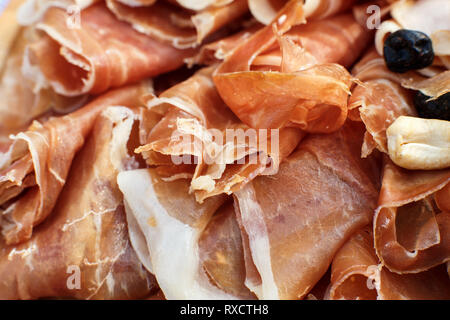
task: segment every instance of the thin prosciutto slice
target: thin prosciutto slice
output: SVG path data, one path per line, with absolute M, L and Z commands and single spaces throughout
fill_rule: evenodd
M 150 111 L 164 113 L 164 118 L 143 137 L 143 145 L 135 151 L 142 153 L 148 164 L 160 166 L 160 175 L 165 169 L 167 178 L 192 178 L 191 187 L 200 202 L 209 197 L 222 193 L 230 193 L 236 190 L 259 174 L 272 174 L 277 171 L 280 162 L 292 152 L 304 134 L 297 129 L 287 128 L 275 133 L 268 129 L 261 134 L 243 124 L 227 107 L 217 93 L 211 77 L 214 68 L 210 67 L 199 71 L 189 79 L 165 91 L 158 97 L 151 96 L 147 104 Z
M 312 135 L 301 142 L 297 150 L 282 163 L 278 174 L 268 177 L 258 177 L 234 194 L 236 200 L 238 219 L 242 227 L 243 240 L 247 271 L 246 285 L 261 299 L 296 299 L 305 297 L 327 270 L 334 255 L 343 243 L 356 231 L 370 222 L 376 205 L 378 167 L 374 159 L 367 161 L 360 158 L 359 149 L 362 138 L 363 129 L 360 125 L 347 123 L 339 132 L 327 135 Z
M 370 35 L 356 21 L 351 15 L 343 15 L 317 22 L 313 21 L 304 24 L 303 6 L 292 0 L 280 12 L 272 25 L 267 26 L 242 43 L 223 63 L 214 74 L 214 81 L 220 95 L 225 102 L 243 122 L 253 128 L 272 128 L 297 127 L 308 132 L 333 132 L 342 126 L 347 116 L 347 102 L 351 80 L 350 76 L 346 69 L 338 63 L 348 66 L 356 59 L 370 39 Z
M 378 55 L 374 48 L 371 48 L 355 66 L 352 71 L 353 76 L 359 80 L 358 84 L 352 88 L 352 94 L 349 100 L 349 118 L 356 121 L 362 121 L 366 127 L 366 132 L 364 141 L 361 152 L 363 157 L 368 156 L 373 150 L 377 149 L 382 152 L 388 153 L 386 130 L 399 116 L 416 116 L 417 113 L 413 105 L 412 96 L 412 91 L 407 89 L 418 90 L 431 97 L 436 98 L 448 92 L 450 87 L 450 71 L 440 72 L 433 76 L 428 78 L 420 75 L 413 71 L 402 74 L 394 73 L 388 70 L 382 57 Z
M 450 195 L 450 169 L 423 171 L 419 170 L 411 171 L 398 167 L 385 157 L 382 186 L 379 199 L 379 205 L 374 216 L 374 242 L 377 254 L 381 261 L 390 271 L 402 274 L 422 272 L 450 260 L 450 208 L 447 200 Z
M 415 116 L 416 112 L 412 102 L 411 93 L 400 85 L 398 77 L 387 69 L 383 58 L 378 55 L 375 50 L 371 49 L 365 55 L 355 66 L 352 73 L 359 80 L 363 82 L 355 86 L 352 90 L 352 94 L 349 100 L 349 118 L 356 121 L 361 121 L 365 124 L 366 132 L 364 141 L 361 153 L 362 157 L 366 157 L 375 149 L 387 153 L 387 141 L 386 130 L 399 116 L 404 115 Z
M 350 8 L 357 0 L 305 0 L 304 3 L 305 17 L 313 19 L 320 19 L 328 17 L 340 12 L 342 12 Z M 286 4 L 287 0 L 248 0 L 250 10 L 253 16 L 260 22 L 267 25 L 267 24 L 271 23 L 276 16 L 279 10 Z
M 72 26 L 67 23 L 70 18 L 64 10 L 54 7 L 50 8 L 45 14 L 42 21 L 36 25 L 36 29 L 44 31 L 42 39 L 28 46 L 25 58 L 30 66 L 29 75 L 40 86 L 50 85 L 57 93 L 72 96 L 88 93 L 101 93 L 112 87 L 116 87 L 175 69 L 183 65 L 183 59 L 189 57 L 193 52 L 189 50 L 178 50 L 167 44 L 161 43 L 136 31 L 128 23 L 117 21 L 104 4 L 98 4 L 81 11 L 79 26 Z
M 1 143 L 6 145 L 10 143 L 9 135 L 24 131 L 30 124 L 32 120 L 51 111 L 64 112 L 69 112 L 77 108 L 86 103 L 87 96 L 65 97 L 57 94 L 52 90 L 48 88 L 34 92 L 33 84 L 22 72 L 23 61 L 22 59 L 25 48 L 35 37 L 33 30 L 29 28 L 18 31 L 4 64 L 0 77 L 0 95 L 3 97 L 0 102 L 0 135 Z M 1 148 L 0 151 L 5 152 L 5 148 Z
M 127 214 L 133 216 L 136 222 L 129 230 L 130 234 L 138 233 L 144 242 L 139 245 L 142 256 L 146 256 L 151 266 L 151 271 L 155 276 L 162 291 L 167 299 L 233 299 L 252 296 L 245 289 L 242 282 L 243 260 L 239 244 L 239 233 L 236 227 L 226 225 L 231 217 L 224 216 L 211 221 L 212 216 L 216 213 L 222 215 L 232 214 L 229 208 L 219 208 L 226 202 L 226 197 L 222 195 L 207 199 L 201 204 L 197 203 L 193 195 L 189 195 L 189 179 L 179 179 L 175 181 L 163 181 L 155 169 L 142 169 L 123 172 L 118 175 L 118 185 L 123 193 L 127 209 Z M 218 259 L 224 264 L 224 268 L 218 268 L 211 259 Z M 202 235 L 204 231 L 208 233 Z
M 51 216 L 35 231 L 30 239 L 18 245 L 7 245 L 1 240 L 0 245 L 0 299 L 33 299 L 54 297 L 58 298 L 97 299 L 134 299 L 147 297 L 156 287 L 155 279 L 147 272 L 139 261 L 129 241 L 122 195 L 117 186 L 116 179 L 118 172 L 136 167 L 136 160 L 129 155 L 127 146 L 136 116 L 130 109 L 123 107 L 110 107 L 103 111 L 95 123 L 92 134 L 74 161 L 66 183 Z
M 370 300 L 374 299 L 385 300 L 446 300 L 450 299 L 450 281 L 444 265 L 441 265 L 428 271 L 415 274 L 400 275 L 391 272 L 379 262 L 378 257 L 376 256 L 373 244 L 373 234 L 369 228 L 365 228 L 353 235 L 337 253 L 333 260 L 332 266 L 331 283 L 326 296 L 327 299 L 364 300 Z
M 136 107 L 140 105 L 142 95 L 150 93 L 151 87 L 146 83 L 136 85 L 113 90 L 104 95 L 99 97 L 80 109 L 64 116 L 51 118 L 43 124 L 36 121 L 25 131 L 14 136 L 12 145 L 2 156 L 3 161 L 0 176 L 0 197 L 2 209 L 0 224 L 2 234 L 7 244 L 11 244 L 23 242 L 31 237 L 34 226 L 42 222 L 51 212 L 65 183 L 73 159 L 76 153 L 83 145 L 89 133 L 98 114 L 107 107 L 113 105 L 121 105 L 131 107 Z
M 194 13 L 184 10 L 165 1 L 158 1 L 152 5 L 136 6 L 127 5 L 118 0 L 106 0 L 108 7 L 116 16 L 120 20 L 125 21 L 131 24 L 135 30 L 165 42 L 169 43 L 175 47 L 182 49 L 195 47 L 202 43 L 205 38 L 244 15 L 248 11 L 247 0 L 237 0 L 227 1 L 222 4 L 212 6 L 208 6 Z

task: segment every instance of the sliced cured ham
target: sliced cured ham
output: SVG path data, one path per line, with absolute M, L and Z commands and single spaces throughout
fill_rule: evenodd
M 240 229 L 235 214 L 233 203 L 229 202 L 220 208 L 218 212 L 214 215 L 203 232 L 199 240 L 199 254 L 202 265 L 211 280 L 218 287 L 234 296 L 244 299 L 254 299 L 255 297 L 244 284 L 246 275 L 243 247 Z
M 202 43 L 205 38 L 221 28 L 233 22 L 242 16 L 248 11 L 247 0 L 232 0 L 216 6 L 208 6 L 194 13 L 187 11 L 180 10 L 180 8 L 164 1 L 157 1 L 155 4 L 147 6 L 133 6 L 127 5 L 117 0 L 107 0 L 108 7 L 115 15 L 120 20 L 128 22 L 132 25 L 135 30 L 148 35 L 156 39 L 169 43 L 177 48 L 183 49 L 195 47 Z
M 163 181 L 155 169 L 139 169 L 120 173 L 118 177 L 118 184 L 124 195 L 128 213 L 134 216 L 136 222 L 135 229 L 130 228 L 130 234 L 137 232 L 142 234 L 147 245 L 151 270 L 155 276 L 162 291 L 167 299 L 235 299 L 250 295 L 239 281 L 242 276 L 242 255 L 239 257 L 239 234 L 233 225 L 231 229 L 226 223 L 234 223 L 226 217 L 214 219 L 210 222 L 213 215 L 219 210 L 218 215 L 231 214 L 227 208 L 219 209 L 226 200 L 225 195 L 218 196 L 207 199 L 201 204 L 197 203 L 193 195 L 189 195 L 189 179 L 179 179 L 175 181 Z M 210 264 L 213 257 L 221 260 L 224 265 L 222 269 Z M 206 227 L 208 233 L 202 236 Z M 213 229 L 218 233 L 211 234 Z M 232 277 L 228 278 L 231 273 Z
M 278 132 L 266 130 L 262 132 L 258 132 L 245 125 L 230 111 L 216 92 L 211 76 L 213 67 L 201 70 L 187 80 L 165 91 L 158 97 L 151 96 L 147 106 L 155 112 L 161 112 L 165 115 L 161 120 L 148 134 L 144 139 L 143 145 L 137 149 L 144 157 L 149 165 L 171 167 L 167 178 L 175 179 L 179 177 L 192 177 L 191 190 L 195 191 L 196 199 L 200 201 L 217 194 L 224 193 L 230 193 L 236 190 L 259 174 L 272 174 L 277 171 L 280 162 L 292 152 L 304 134 L 295 128 L 287 128 Z
M 126 87 L 112 91 L 94 100 L 82 108 L 65 116 L 51 118 L 43 124 L 36 121 L 25 131 L 19 133 L 13 137 L 13 142 L 9 150 L 2 155 L 2 168 L 0 174 L 0 196 L 2 208 L 1 231 L 7 244 L 13 244 L 23 242 L 31 237 L 34 226 L 42 222 L 51 212 L 66 181 L 70 166 L 76 153 L 83 145 L 98 114 L 108 106 L 121 105 L 135 108 L 141 104 L 140 98 L 151 90 L 147 83 Z
M 244 241 L 244 253 L 247 246 L 252 262 L 260 277 L 247 278 L 246 284 L 261 299 L 296 299 L 305 297 L 327 270 L 334 255 L 343 243 L 356 231 L 370 222 L 376 205 L 378 167 L 374 159 L 362 160 L 359 155 L 359 149 L 362 138 L 363 129 L 360 125 L 347 123 L 339 132 L 327 135 L 311 135 L 301 142 L 297 150 L 282 163 L 278 174 L 268 177 L 258 177 L 234 194 L 237 204 L 237 211 L 248 242 Z
M 415 274 L 399 275 L 391 272 L 379 262 L 378 257 L 376 256 L 373 244 L 373 235 L 370 229 L 366 228 L 358 232 L 350 239 L 346 243 L 337 253 L 333 260 L 331 283 L 327 293 L 327 298 L 332 299 L 359 300 L 370 300 L 374 299 L 385 300 L 446 300 L 450 299 L 450 282 L 445 267 L 442 265 L 427 271 Z
M 25 130 L 30 124 L 32 120 L 40 116 L 49 114 L 52 110 L 61 113 L 65 113 L 75 109 L 86 103 L 88 96 L 66 97 L 57 94 L 52 90 L 48 88 L 35 90 L 33 83 L 29 81 L 22 71 L 23 64 L 22 59 L 25 48 L 35 37 L 31 29 L 24 29 L 19 32 L 5 61 L 3 70 L 0 75 L 0 94 L 3 98 L 0 102 L 0 132 L 2 143 L 8 144 L 10 140 L 8 136 Z M 6 152 L 3 148 L 1 151 Z
M 135 299 L 147 297 L 157 286 L 154 277 L 147 272 L 139 261 L 129 241 L 122 196 L 116 184 L 117 172 L 136 167 L 136 159 L 129 155 L 127 145 L 136 116 L 130 109 L 123 107 L 111 107 L 103 111 L 95 123 L 93 131 L 83 148 L 75 158 L 65 186 L 50 217 L 35 231 L 30 239 L 18 245 L 6 245 L 2 240 L 0 246 L 0 299 L 30 299 L 56 297 L 87 299 Z
M 350 8 L 357 0 L 305 0 L 304 3 L 305 17 L 312 19 L 322 19 L 336 14 L 337 13 L 342 12 Z M 287 0 L 249 0 L 249 7 L 252 14 L 258 21 L 266 25 L 272 22 L 276 15 L 283 7 L 286 4 Z
M 178 50 L 167 44 L 161 43 L 136 31 L 127 23 L 117 21 L 104 4 L 97 4 L 81 11 L 80 25 L 75 27 L 68 25 L 68 15 L 63 9 L 52 7 L 46 12 L 42 21 L 37 24 L 36 28 L 45 32 L 42 39 L 30 45 L 27 49 L 26 58 L 31 68 L 39 68 L 33 72 L 31 77 L 37 82 L 45 80 L 43 86 L 48 84 L 58 93 L 70 96 L 79 95 L 85 93 L 101 93 L 112 87 L 116 87 L 175 69 L 183 64 L 183 59 L 188 57 L 194 53 L 190 50 Z
M 417 114 L 412 102 L 411 93 L 399 84 L 399 78 L 386 68 L 383 58 L 378 55 L 374 50 L 370 50 L 353 69 L 353 76 L 364 82 L 355 86 L 352 90 L 352 94 L 349 100 L 349 118 L 358 121 L 362 121 L 366 127 L 366 133 L 361 153 L 363 157 L 368 156 L 375 149 L 386 153 L 388 152 L 386 130 L 399 116 L 404 115 L 414 116 Z
M 450 85 L 450 71 L 441 72 L 430 78 L 423 77 L 415 72 L 408 72 L 404 74 L 393 73 L 387 69 L 384 60 L 372 47 L 355 66 L 352 71 L 353 76 L 357 78 L 360 82 L 352 88 L 352 94 L 349 100 L 349 118 L 356 121 L 362 121 L 366 127 L 366 133 L 361 153 L 363 157 L 368 156 L 373 150 L 377 149 L 382 152 L 388 153 L 386 130 L 399 116 L 417 116 L 412 99 L 412 91 L 406 89 L 420 90 L 425 94 L 432 97 L 438 97 L 448 92 Z
M 402 274 L 422 272 L 450 260 L 450 240 L 449 236 L 450 224 L 450 215 L 446 201 L 449 194 L 450 169 L 424 171 L 418 170 L 410 171 L 394 165 L 386 156 L 385 161 L 382 185 L 379 201 L 379 206 L 376 211 L 374 219 L 374 241 L 377 254 L 381 261 L 390 271 Z
M 350 65 L 358 56 L 371 38 L 351 15 L 344 15 L 317 22 L 304 23 L 301 5 L 293 1 L 288 3 L 280 13 L 274 23 L 257 32 L 232 52 L 214 74 L 214 81 L 218 91 L 223 100 L 243 122 L 253 128 L 271 128 L 296 127 L 308 132 L 333 132 L 342 126 L 347 116 L 347 102 L 351 79 L 346 69 L 336 63 Z

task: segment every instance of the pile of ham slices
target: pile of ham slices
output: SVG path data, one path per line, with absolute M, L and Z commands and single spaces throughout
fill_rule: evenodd
M 386 130 L 400 116 L 417 116 L 411 97 L 414 89 L 436 98 L 450 91 L 450 19 L 443 0 L 54 0 L 12 0 L 0 17 L 0 262 L 0 299 L 76 298 L 85 299 L 450 299 L 450 167 L 438 170 L 407 170 L 396 165 L 389 157 Z M 387 70 L 382 54 L 383 40 L 389 32 L 401 28 L 422 30 L 434 38 L 436 59 L 428 69 L 399 75 Z M 277 130 L 277 141 L 270 133 L 265 141 L 269 148 L 253 148 L 245 138 L 233 146 L 213 140 L 208 133 L 211 129 L 224 134 L 230 130 Z M 380 29 L 368 28 L 373 7 L 379 8 Z M 176 136 L 176 131 L 196 138 L 190 146 Z M 175 164 L 173 159 L 180 156 L 194 161 Z

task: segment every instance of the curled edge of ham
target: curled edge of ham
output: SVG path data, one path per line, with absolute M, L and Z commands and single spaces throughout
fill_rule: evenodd
M 95 99 L 79 110 L 64 116 L 52 118 L 42 124 L 36 121 L 27 130 L 11 137 L 12 143 L 9 150 L 1 154 L 2 168 L 1 176 L 2 202 L 10 200 L 12 195 L 20 196 L 2 213 L 3 217 L 1 221 L 2 233 L 8 243 L 19 243 L 30 238 L 32 234 L 33 227 L 45 220 L 53 208 L 60 192 L 65 183 L 70 166 L 76 153 L 83 145 L 99 113 L 108 106 L 117 104 L 132 107 L 140 106 L 142 96 L 153 91 L 152 83 L 145 81 L 135 85 L 126 86 L 109 92 Z M 12 189 L 14 193 L 9 195 Z
M 215 71 L 214 80 L 218 91 L 225 102 L 242 121 L 253 128 L 279 128 L 285 126 L 293 126 L 309 132 L 331 132 L 337 130 L 344 122 L 347 115 L 347 98 L 349 93 L 351 78 L 346 69 L 336 63 L 350 64 L 363 48 L 361 43 L 366 43 L 370 37 L 364 35 L 363 29 L 349 14 L 335 17 L 321 23 L 315 22 L 299 25 L 304 22 L 302 7 L 291 1 L 279 14 L 272 26 L 267 26 L 254 34 L 235 49 Z M 350 27 L 333 39 L 346 40 L 347 49 L 352 51 L 353 59 L 343 60 L 350 55 L 344 50 L 337 52 L 331 46 L 326 50 L 319 50 L 317 43 L 329 40 L 342 25 Z M 280 54 L 260 54 L 275 45 L 278 39 Z M 305 49 L 293 41 L 298 38 L 305 43 Z M 262 71 L 250 69 L 255 65 L 263 67 Z M 276 104 L 279 110 L 275 113 L 270 111 Z M 235 87 L 246 88 L 235 93 Z M 318 35 L 318 42 L 313 35 Z M 298 91 L 298 87 L 306 88 Z M 257 86 L 258 90 L 250 89 Z M 263 68 L 269 66 L 269 71 Z M 342 34 L 347 35 L 342 39 Z M 280 87 L 284 90 L 280 93 Z
M 272 174 L 278 170 L 279 163 L 292 151 L 305 134 L 296 128 L 286 128 L 278 132 L 266 130 L 265 134 L 255 133 L 256 145 L 240 139 L 249 128 L 238 120 L 218 96 L 211 77 L 214 67 L 209 67 L 199 71 L 190 78 L 162 93 L 159 97 L 151 96 L 147 104 L 149 111 L 166 112 L 169 107 L 169 112 L 153 129 L 148 136 L 143 139 L 142 144 L 136 151 L 143 154 L 149 165 L 158 165 L 147 152 L 156 153 L 166 156 L 192 155 L 198 157 L 191 183 L 191 189 L 195 194 L 197 199 L 200 203 L 207 198 L 222 193 L 229 194 L 236 190 L 259 174 L 265 175 Z M 221 132 L 222 137 L 222 144 L 215 141 L 209 129 Z M 228 140 L 233 137 L 228 136 L 227 129 L 237 136 L 237 143 L 228 144 Z M 184 140 L 185 135 L 194 139 L 193 143 L 186 144 Z M 239 167 L 230 168 L 237 160 L 244 160 L 245 164 L 238 162 Z M 181 176 L 173 175 L 168 179 L 176 179 Z M 174 165 L 173 158 L 170 162 L 165 164 Z
M 247 12 L 247 0 L 240 0 L 226 1 L 212 6 L 208 6 L 204 9 L 191 14 L 184 12 L 179 13 L 173 10 L 177 8 L 163 2 L 141 7 L 133 7 L 117 0 L 107 0 L 106 2 L 108 7 L 115 15 L 120 20 L 130 23 L 135 30 L 170 44 L 176 48 L 181 49 L 185 49 L 198 47 L 206 37 L 228 24 L 239 18 Z
M 354 234 L 342 247 L 336 254 L 333 260 L 332 267 L 331 282 L 324 299 L 339 300 L 363 300 L 367 299 L 388 300 L 432 300 L 441 299 L 446 300 L 450 299 L 450 282 L 444 265 L 439 266 L 427 271 L 417 274 L 399 275 L 391 272 L 378 261 L 373 245 L 373 234 L 368 226 Z
M 281 166 L 278 174 L 270 177 L 259 177 L 234 194 L 237 206 L 237 213 L 244 241 L 244 254 L 247 254 L 247 274 L 246 285 L 261 299 L 296 299 L 304 297 L 326 271 L 335 253 L 351 234 L 370 222 L 376 203 L 377 164 L 361 160 L 358 153 L 360 139 L 355 139 L 353 129 L 358 128 L 362 139 L 362 126 L 346 126 L 339 131 L 328 135 L 312 135 L 301 142 L 298 148 Z M 334 214 L 330 212 L 331 202 L 336 205 Z M 334 198 L 341 199 L 345 195 L 349 197 L 337 203 Z M 316 193 L 324 196 L 323 200 L 316 199 Z M 314 181 L 319 174 L 323 180 Z M 333 221 L 329 223 L 329 214 L 333 216 Z M 333 183 L 339 183 L 340 189 Z M 358 190 L 353 193 L 347 190 Z M 317 203 L 314 208 L 311 202 Z
M 175 69 L 183 64 L 183 60 L 193 55 L 193 50 L 180 50 L 138 32 L 133 29 L 131 25 L 117 20 L 104 4 L 97 3 L 81 11 L 80 26 L 71 26 L 69 13 L 57 7 L 51 7 L 46 11 L 42 20 L 37 23 L 36 29 L 44 31 L 41 39 L 27 46 L 24 57 L 23 73 L 30 79 L 35 82 L 35 86 L 44 87 L 51 86 L 57 93 L 68 96 L 75 96 L 85 93 L 99 94 L 112 87 L 117 87 L 131 83 Z M 66 68 L 66 73 L 61 72 L 61 68 Z
M 405 170 L 396 165 L 385 155 L 382 187 L 380 193 L 379 204 L 374 216 L 374 241 L 377 254 L 381 261 L 390 271 L 401 274 L 422 272 L 450 260 L 450 206 L 447 200 L 450 194 L 450 169 L 434 170 Z M 433 203 L 437 204 L 437 210 Z
M 52 0 L 48 1 L 44 0 L 27 0 L 19 9 L 17 13 L 17 19 L 20 24 L 26 26 L 32 25 L 42 19 L 48 9 L 52 7 L 55 7 L 67 10 L 75 10 L 80 11 L 101 0 Z

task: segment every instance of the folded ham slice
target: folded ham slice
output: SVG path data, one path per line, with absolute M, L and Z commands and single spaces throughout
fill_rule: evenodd
M 78 14 L 80 10 L 84 9 L 93 4 L 102 0 L 34 0 L 27 0 L 19 9 L 17 13 L 17 18 L 20 24 L 25 25 L 31 25 L 39 21 L 44 15 L 49 8 L 53 7 L 57 7 L 65 10 L 72 15 Z
M 340 12 L 342 12 L 350 8 L 357 0 L 305 0 L 304 3 L 305 17 L 313 19 L 320 19 L 328 17 Z M 250 10 L 253 16 L 260 22 L 267 25 L 267 24 L 271 23 L 276 16 L 279 10 L 286 4 L 287 0 L 248 0 Z
M 268 177 L 258 177 L 235 193 L 238 214 L 243 230 L 243 243 L 246 256 L 247 276 L 246 285 L 261 299 L 296 299 L 305 297 L 327 270 L 334 255 L 343 243 L 356 231 L 371 222 L 378 194 L 377 190 L 378 166 L 373 158 L 367 161 L 360 158 L 359 150 L 363 132 L 363 127 L 355 123 L 348 123 L 338 132 L 327 135 L 311 135 L 301 142 L 297 150 L 282 163 L 278 174 Z
M 19 245 L 6 245 L 2 240 L 0 246 L 0 299 L 30 299 L 56 297 L 62 297 L 84 299 L 134 299 L 147 297 L 157 286 L 154 278 L 147 272 L 139 261 L 129 241 L 122 196 L 116 184 L 117 172 L 136 167 L 136 159 L 129 155 L 127 146 L 136 116 L 130 109 L 123 107 L 110 107 L 103 111 L 96 122 L 93 131 L 83 148 L 74 160 L 67 181 L 50 218 L 37 228 L 30 239 Z
M 15 244 L 29 239 L 32 234 L 33 227 L 40 223 L 51 213 L 60 192 L 66 181 L 70 166 L 77 151 L 83 146 L 85 139 L 89 133 L 96 118 L 100 112 L 109 106 L 119 105 L 131 107 L 136 107 L 140 105 L 142 96 L 149 93 L 151 89 L 147 82 L 136 85 L 114 90 L 94 100 L 82 108 L 65 116 L 51 118 L 43 124 L 36 121 L 25 131 L 14 136 L 12 145 L 2 156 L 3 161 L 0 176 L 0 195 L 2 210 L 0 225 L 2 234 L 7 244 Z
M 211 77 L 214 68 L 210 67 L 199 71 L 189 79 L 165 91 L 158 97 L 151 96 L 147 104 L 151 111 L 163 113 L 164 117 L 148 134 L 143 137 L 143 145 L 135 151 L 142 153 L 148 164 L 167 167 L 159 169 L 167 171 L 166 178 L 175 179 L 180 177 L 187 178 L 192 178 L 191 188 L 200 202 L 207 198 L 220 193 L 230 193 L 236 190 L 259 174 L 272 174 L 277 171 L 280 161 L 289 155 L 304 135 L 301 131 L 293 128 L 286 128 L 278 132 L 267 130 L 261 133 L 252 130 L 237 119 L 224 103 L 217 93 Z
M 396 74 L 389 71 L 385 65 L 384 59 L 378 55 L 374 49 L 370 49 L 365 55 L 357 64 L 352 71 L 353 75 L 363 82 L 355 86 L 352 90 L 352 94 L 349 100 L 349 118 L 356 121 L 361 121 L 365 124 L 366 132 L 361 152 L 362 157 L 366 157 L 375 149 L 386 153 L 388 152 L 386 130 L 399 116 L 404 115 L 414 116 L 417 114 L 412 102 L 411 93 L 400 85 L 400 81 Z
M 45 14 L 42 21 L 37 24 L 36 28 L 45 32 L 42 39 L 32 44 L 27 48 L 26 59 L 32 69 L 29 73 L 31 78 L 42 86 L 50 85 L 57 93 L 72 96 L 88 93 L 101 93 L 112 87 L 116 87 L 175 69 L 183 64 L 183 60 L 194 53 L 190 50 L 178 50 L 167 44 L 161 43 L 136 31 L 127 23 L 117 21 L 104 4 L 96 4 L 80 12 L 80 26 L 72 26 L 67 23 L 69 16 L 64 10 L 54 7 L 50 8 Z
M 417 114 L 412 101 L 412 91 L 406 89 L 419 90 L 429 96 L 436 98 L 448 92 L 450 87 L 450 71 L 440 72 L 430 78 L 424 77 L 412 71 L 402 74 L 394 73 L 388 70 L 382 57 L 378 55 L 373 47 L 364 56 L 353 68 L 352 73 L 360 82 L 352 88 L 352 94 L 349 100 L 349 118 L 356 121 L 362 121 L 366 127 L 366 133 L 362 149 L 362 156 L 365 157 L 375 149 L 388 154 L 386 130 L 399 116 L 416 116 Z
M 227 198 L 223 195 L 207 199 L 201 204 L 197 203 L 193 195 L 189 195 L 189 180 L 163 181 L 155 169 L 142 169 L 123 172 L 118 175 L 118 184 L 124 195 L 128 214 L 134 217 L 136 224 L 129 224 L 129 234 L 139 233 L 147 246 L 146 251 L 143 245 L 133 246 L 142 248 L 140 255 L 147 256 L 146 260 L 151 263 L 151 271 L 155 276 L 162 291 L 167 299 L 223 299 L 250 298 L 251 294 L 243 287 L 243 257 L 241 251 L 239 229 L 233 224 L 231 206 L 220 208 Z M 214 259 L 218 259 L 223 267 L 218 267 Z M 216 213 L 219 217 L 211 218 Z
M 0 95 L 3 97 L 0 102 L 0 135 L 1 143 L 8 145 L 10 142 L 9 135 L 24 131 L 30 124 L 32 120 L 44 115 L 47 116 L 53 112 L 64 113 L 70 112 L 86 103 L 88 97 L 85 95 L 74 97 L 67 97 L 59 95 L 49 88 L 35 90 L 33 83 L 22 73 L 22 69 L 23 65 L 22 60 L 25 48 L 35 37 L 33 30 L 28 28 L 19 31 L 4 63 L 4 68 L 0 75 Z M 5 148 L 0 151 L 5 152 Z
M 193 13 L 189 11 L 183 10 L 176 6 L 164 1 L 158 1 L 152 5 L 134 6 L 124 4 L 124 1 L 114 0 L 107 0 L 108 7 L 116 16 L 120 20 L 128 22 L 138 31 L 165 42 L 169 43 L 177 48 L 184 49 L 198 46 L 205 38 L 221 28 L 233 22 L 245 14 L 248 11 L 247 0 L 239 0 L 223 1 L 212 6 L 208 6 L 206 1 L 201 3 L 207 6 Z M 187 5 L 190 10 L 188 1 L 183 1 L 183 6 Z
M 368 227 L 354 234 L 337 253 L 333 260 L 331 283 L 325 298 L 332 299 L 359 300 L 370 300 L 374 299 L 389 300 L 446 300 L 450 299 L 450 282 L 445 267 L 442 265 L 427 271 L 415 274 L 400 275 L 391 272 L 379 262 L 378 257 L 376 256 L 373 244 L 373 234 Z
M 450 260 L 450 213 L 448 204 L 450 176 L 450 169 L 421 171 L 421 170 L 411 171 L 395 166 L 386 155 L 385 161 L 382 185 L 379 201 L 379 206 L 376 211 L 374 219 L 374 241 L 377 254 L 381 261 L 390 271 L 402 274 L 422 272 Z
M 241 43 L 247 39 L 263 26 L 258 23 L 253 23 L 243 30 L 232 35 L 225 37 L 213 42 L 202 45 L 197 55 L 191 59 L 186 60 L 189 65 L 197 64 L 204 65 L 212 65 L 218 63 L 222 61 L 234 51 Z
M 244 123 L 254 128 L 268 128 L 297 127 L 308 132 L 333 132 L 342 126 L 347 116 L 347 101 L 351 79 L 346 69 L 337 63 L 348 66 L 355 61 L 370 39 L 370 35 L 356 21 L 351 15 L 343 15 L 321 21 L 314 21 L 304 24 L 302 7 L 298 2 L 290 1 L 280 12 L 272 25 L 267 26 L 256 33 L 234 50 L 217 70 L 214 76 L 214 81 L 220 95 L 225 102 Z

